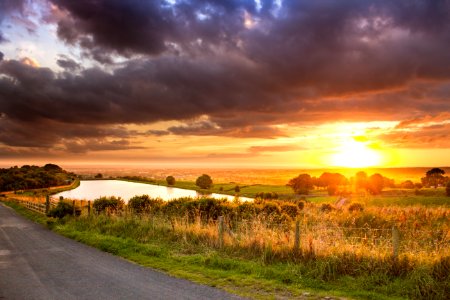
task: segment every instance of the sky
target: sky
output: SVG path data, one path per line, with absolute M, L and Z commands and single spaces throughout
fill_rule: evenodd
M 450 0 L 226 0 L 0 0 L 0 165 L 53 163 L 66 164 L 98 164 L 170 167 L 284 167 L 288 168 L 441 166 L 450 166 Z

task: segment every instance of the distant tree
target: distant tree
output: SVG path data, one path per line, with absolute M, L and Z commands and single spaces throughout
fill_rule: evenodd
M 348 180 L 345 176 L 339 173 L 334 173 L 324 172 L 318 179 L 318 186 L 326 188 L 326 187 L 333 186 L 338 186 L 347 184 Z
M 423 184 L 421 183 L 417 183 L 419 182 L 415 183 L 414 184 L 414 185 L 416 189 L 420 189 L 423 188 Z
M 327 191 L 329 196 L 333 196 L 337 194 L 338 190 L 338 187 L 335 185 L 330 185 L 327 187 Z
M 97 179 L 102 179 L 103 177 L 104 176 L 100 173 L 97 174 L 93 177 Z
M 383 189 L 384 185 L 384 177 L 381 175 L 377 173 L 370 176 L 367 183 L 367 189 L 371 194 L 376 195 L 380 194 Z
M 53 164 L 46 164 L 43 168 L 45 171 L 50 172 L 63 172 L 63 169 L 57 165 Z
M 308 174 L 301 174 L 296 177 L 291 179 L 288 183 L 287 186 L 291 187 L 296 194 L 308 194 L 309 192 L 313 187 L 312 179 L 310 175 Z
M 414 189 L 415 187 L 414 183 L 410 180 L 405 180 L 407 181 L 402 182 L 400 185 L 401 188 L 408 189 Z
M 206 174 L 202 174 L 204 175 L 199 176 L 196 181 L 196 185 L 198 186 L 202 189 L 208 189 L 212 186 L 213 182 L 210 176 Z
M 439 168 L 433 168 L 426 172 L 426 176 L 421 179 L 422 180 L 422 184 L 428 187 L 433 186 L 434 186 L 436 189 L 438 185 L 443 184 L 444 184 L 446 180 L 444 176 L 445 172 L 445 171 Z
M 176 181 L 174 177 L 172 176 L 167 176 L 166 179 L 166 181 L 169 186 L 173 186 L 174 185 Z
M 395 180 L 393 179 L 388 178 L 383 176 L 383 178 L 384 184 L 383 182 L 384 187 L 395 188 Z
M 240 192 L 240 188 L 239 185 L 236 185 L 234 189 L 235 192 L 238 193 Z
M 366 173 L 362 171 L 361 171 L 355 174 L 355 182 L 354 180 L 355 188 L 358 189 L 366 189 L 367 187 L 368 182 L 368 178 Z

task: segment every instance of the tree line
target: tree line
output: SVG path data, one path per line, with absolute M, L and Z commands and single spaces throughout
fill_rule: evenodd
M 76 174 L 65 171 L 57 165 L 53 164 L 47 164 L 41 167 L 33 165 L 25 165 L 21 167 L 16 166 L 8 168 L 0 168 L 0 192 L 7 191 L 13 191 L 15 192 L 19 190 L 48 188 L 54 186 L 66 185 L 71 183 L 76 178 Z
M 421 178 L 421 183 L 414 183 L 409 180 L 403 182 L 399 185 L 396 185 L 393 179 L 390 179 L 378 173 L 373 174 L 369 176 L 366 172 L 362 171 L 358 172 L 354 176 L 349 179 L 339 173 L 324 172 L 320 177 L 312 177 L 308 174 L 301 174 L 294 178 L 290 179 L 287 185 L 292 188 L 295 193 L 300 194 L 308 194 L 310 190 L 317 188 L 327 189 L 329 195 L 334 195 L 347 191 L 347 187 L 351 186 L 355 188 L 355 190 L 365 190 L 373 195 L 377 195 L 381 193 L 384 188 L 398 188 L 419 189 L 423 187 L 436 187 L 450 185 L 450 181 L 448 176 L 444 176 L 445 171 L 439 168 L 433 168 L 426 172 L 425 177 Z

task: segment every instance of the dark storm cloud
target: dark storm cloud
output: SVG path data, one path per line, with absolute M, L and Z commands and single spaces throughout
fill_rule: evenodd
M 56 61 L 65 71 L 60 73 L 44 68 L 35 68 L 13 60 L 0 62 L 0 102 L 0 122 L 7 123 L 0 131 L 0 142 L 10 145 L 36 146 L 45 130 L 50 133 L 41 143 L 48 147 L 65 141 L 79 148 L 94 149 L 86 143 L 76 143 L 78 138 L 84 139 L 83 133 L 69 128 L 93 128 L 91 139 L 107 137 L 109 141 L 127 140 L 138 133 L 128 133 L 130 137 L 120 137 L 118 133 L 101 131 L 117 124 L 149 124 L 159 121 L 178 121 L 182 124 L 164 129 L 150 130 L 142 135 L 207 135 L 272 138 L 287 135 L 277 124 L 294 125 L 315 122 L 389 120 L 407 120 L 450 111 L 450 0 L 356 1 L 283 1 L 282 8 L 269 0 L 261 1 L 261 7 L 257 8 L 254 1 L 180 0 L 171 6 L 165 1 L 127 1 L 111 0 L 85 1 L 51 0 L 59 9 L 48 22 L 57 22 L 59 37 L 67 43 L 79 45 L 92 58 L 106 64 L 113 63 L 118 55 L 129 58 L 124 63 L 103 69 L 99 67 L 86 69 L 66 56 Z
M 7 41 L 2 32 L 2 24 L 6 16 L 16 12 L 21 12 L 23 9 L 26 2 L 25 0 L 0 0 L 0 43 Z
M 79 69 L 81 69 L 81 65 L 72 59 L 64 55 L 61 55 L 59 59 L 56 62 L 60 67 L 68 71 L 75 71 Z

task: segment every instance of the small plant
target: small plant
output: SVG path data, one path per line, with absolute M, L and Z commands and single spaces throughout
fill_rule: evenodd
M 55 208 L 51 209 L 48 214 L 49 218 L 50 217 L 61 219 L 67 215 L 72 215 L 73 213 L 73 206 L 65 202 L 60 201 Z

